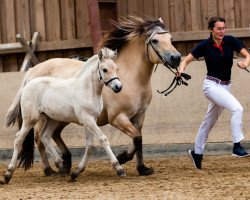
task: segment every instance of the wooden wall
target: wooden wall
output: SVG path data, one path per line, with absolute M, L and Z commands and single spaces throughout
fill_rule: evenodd
M 247 0 L 132 0 L 134 1 L 126 0 L 117 0 L 118 4 L 118 14 L 124 16 L 131 15 L 148 16 L 161 17 L 168 27 L 171 33 L 175 36 L 174 32 L 185 32 L 194 31 L 207 30 L 207 21 L 210 17 L 218 15 L 224 17 L 226 20 L 227 27 L 230 29 L 241 28 L 250 28 L 250 16 L 249 12 L 250 8 L 250 2 Z M 188 53 L 198 41 L 195 41 L 196 35 L 198 39 L 199 33 L 195 34 L 192 32 L 191 34 L 193 35 L 194 41 L 190 42 L 186 41 L 184 42 L 179 40 L 174 43 L 178 50 L 184 55 Z M 244 42 L 250 47 L 250 33 L 248 39 L 244 38 Z
M 90 32 L 89 23 L 89 18 L 87 6 L 87 1 L 83 0 L 0 0 L 0 43 L 11 43 L 16 42 L 15 34 L 19 33 L 23 35 L 26 40 L 30 40 L 32 38 L 32 34 L 37 30 L 40 34 L 40 39 L 41 45 L 38 46 L 39 53 L 36 53 L 40 62 L 52 57 L 66 57 L 78 53 L 86 55 L 92 55 Z M 23 60 L 24 54 L 8 54 L 0 56 L 0 71 L 17 71 L 20 67 Z
M 75 54 L 79 54 L 85 56 L 92 56 L 92 43 L 90 30 L 89 26 L 90 22 L 87 3 L 87 0 L 0 0 L 0 43 L 11 43 L 16 42 L 15 34 L 19 33 L 23 35 L 26 40 L 31 40 L 33 33 L 36 31 L 40 32 L 40 40 L 35 53 L 38 57 L 39 61 L 43 61 L 49 58 L 56 57 L 67 57 Z M 250 9 L 250 4 L 248 0 L 98 0 L 99 4 L 101 25 L 103 32 L 110 29 L 109 19 L 117 20 L 119 16 L 126 16 L 131 15 L 161 17 L 168 27 L 174 37 L 174 44 L 181 53 L 186 56 L 196 43 L 204 37 L 204 34 L 198 31 L 207 30 L 207 19 L 215 15 L 225 16 L 228 28 L 237 30 L 250 27 L 250 16 L 248 12 Z M 18 71 L 22 64 L 25 53 L 19 53 L 17 54 L 0 54 L 0 72 L 13 71 Z M 243 41 L 250 47 L 250 39 L 244 33 Z M 184 40 L 187 36 L 194 39 L 188 39 Z M 209 35 L 205 32 L 205 37 Z

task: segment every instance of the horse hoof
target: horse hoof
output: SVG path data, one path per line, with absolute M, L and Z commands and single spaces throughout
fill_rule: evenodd
M 78 177 L 78 174 L 76 172 L 72 172 L 71 175 L 71 181 L 74 182 L 75 182 L 77 177 Z
M 126 175 L 126 173 L 124 169 L 121 169 L 117 171 L 117 175 L 121 177 L 125 177 Z
M 138 164 L 137 169 L 139 173 L 139 175 L 144 176 L 148 176 L 154 174 L 154 169 L 153 168 L 149 168 L 144 165 L 139 165 Z
M 117 159 L 121 166 L 121 164 L 124 164 L 129 161 L 133 159 L 133 156 L 130 155 L 126 152 L 128 151 L 125 151 L 121 153 L 117 156 Z
M 69 169 L 61 168 L 60 168 L 58 172 L 60 175 L 67 175 L 71 172 L 70 171 Z
M 43 170 L 45 171 L 44 172 L 45 176 L 49 177 L 50 176 L 55 176 L 59 174 L 51 168 L 47 168 Z

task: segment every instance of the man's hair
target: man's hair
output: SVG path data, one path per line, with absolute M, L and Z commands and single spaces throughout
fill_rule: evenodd
M 216 17 L 211 17 L 208 23 L 208 29 L 211 30 L 214 28 L 216 22 L 224 22 L 225 24 L 225 19 L 221 17 L 215 16 Z

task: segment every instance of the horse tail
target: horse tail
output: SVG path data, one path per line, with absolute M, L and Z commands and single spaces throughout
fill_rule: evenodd
M 18 166 L 19 168 L 20 166 L 22 167 L 26 170 L 25 171 L 29 169 L 33 166 L 34 156 L 34 146 L 35 148 L 34 139 L 34 128 L 32 128 L 29 132 L 24 141 L 23 140 L 22 148 L 18 156 L 18 160 L 20 157 L 20 162 Z
M 8 110 L 6 118 L 5 124 L 7 127 L 12 126 L 17 122 L 18 123 L 18 127 L 20 130 L 22 123 L 21 107 L 20 102 L 21 98 L 23 89 L 27 82 L 28 75 L 29 73 L 27 72 L 23 80 L 22 81 L 21 85 L 18 91 L 18 92 L 14 98 L 14 99 L 11 105 Z

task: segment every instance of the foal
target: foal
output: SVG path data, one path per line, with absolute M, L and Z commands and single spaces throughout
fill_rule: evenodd
M 103 108 L 103 104 L 101 94 L 104 84 L 110 88 L 116 93 L 120 92 L 122 88 L 122 85 L 117 76 L 118 67 L 114 62 L 116 55 L 116 51 L 113 51 L 107 48 L 102 48 L 97 55 L 95 55 L 88 60 L 78 77 L 65 80 L 51 77 L 40 77 L 32 80 L 24 87 L 19 105 L 21 108 L 22 118 L 23 122 L 20 131 L 16 133 L 13 155 L 7 171 L 4 175 L 4 179 L 7 184 L 10 180 L 15 170 L 18 156 L 23 142 L 29 131 L 33 129 L 36 123 L 44 116 L 46 122 L 42 131 L 42 141 L 60 169 L 63 167 L 63 161 L 56 151 L 51 142 L 51 137 L 59 121 L 70 123 L 76 123 L 85 127 L 87 134 L 86 151 L 76 171 L 71 174 L 71 179 L 75 180 L 78 176 L 85 168 L 87 161 L 89 147 L 91 145 L 92 136 L 89 134 L 94 134 L 99 140 L 101 144 L 105 149 L 110 159 L 113 166 L 116 170 L 119 176 L 125 176 L 125 172 L 114 155 L 110 147 L 110 145 L 106 137 L 97 125 L 96 120 Z

